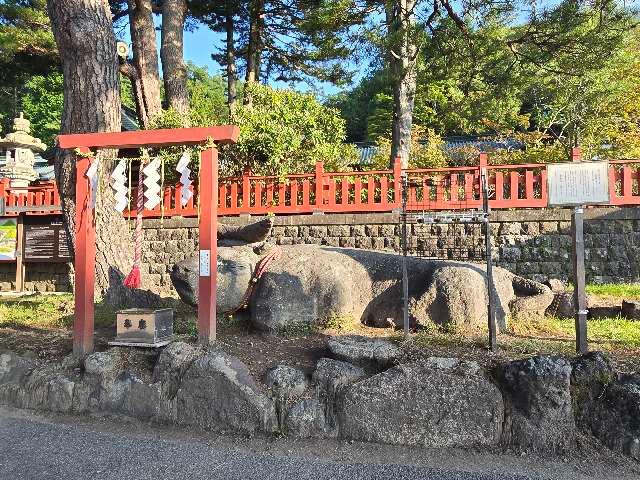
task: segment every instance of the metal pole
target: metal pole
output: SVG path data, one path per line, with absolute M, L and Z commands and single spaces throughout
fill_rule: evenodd
M 583 207 L 577 207 L 573 209 L 572 218 L 573 262 L 574 290 L 573 296 L 575 311 L 576 350 L 579 354 L 588 352 L 587 331 L 587 316 L 588 312 L 587 307 L 585 287 L 585 251 L 583 225 L 584 212 Z
M 409 314 L 408 310 L 409 306 L 408 291 L 408 283 L 407 260 L 408 249 L 407 240 L 407 199 L 408 181 L 407 174 L 403 172 L 402 179 L 402 281 L 403 297 L 403 322 L 405 339 L 409 338 Z
M 486 270 L 486 285 L 488 296 L 488 303 L 487 307 L 489 339 L 489 349 L 493 352 L 497 352 L 497 333 L 495 311 L 495 293 L 492 268 L 492 254 L 491 231 L 491 227 L 489 219 L 488 188 L 488 183 L 486 169 L 481 168 L 481 178 L 483 202 L 484 223 L 485 231 Z

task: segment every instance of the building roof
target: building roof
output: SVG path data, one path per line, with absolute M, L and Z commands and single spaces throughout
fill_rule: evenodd
M 455 156 L 457 150 L 463 148 L 473 148 L 483 152 L 502 149 L 509 150 L 519 150 L 523 149 L 523 144 L 517 140 L 512 138 L 498 138 L 487 135 L 458 135 L 454 136 L 443 137 L 444 144 L 442 149 L 451 156 Z M 354 143 L 359 153 L 358 165 L 366 165 L 371 162 L 377 151 L 375 144 L 366 142 Z M 421 141 L 421 143 L 426 143 L 426 141 Z

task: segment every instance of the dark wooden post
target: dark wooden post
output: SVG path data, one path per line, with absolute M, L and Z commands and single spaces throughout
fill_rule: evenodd
M 584 209 L 581 205 L 573 208 L 572 217 L 572 239 L 573 247 L 572 252 L 574 287 L 573 297 L 575 312 L 576 350 L 579 354 L 588 352 L 587 329 L 587 313 L 588 315 L 585 286 L 585 252 L 583 223 L 584 217 Z M 577 162 L 581 161 L 581 152 L 579 148 L 573 148 L 571 152 L 571 160 Z
M 16 235 L 17 233 L 16 252 L 16 291 L 20 292 L 24 291 L 25 278 L 26 270 L 24 262 L 24 246 L 25 242 L 24 223 L 24 214 L 19 214 L 17 218 L 17 228 Z
M 487 306 L 489 341 L 489 349 L 493 352 L 497 352 L 497 330 L 495 310 L 495 290 L 493 276 L 491 230 L 488 191 L 487 154 L 482 152 L 479 156 L 479 162 L 481 193 L 484 217 L 485 241 L 486 263 L 486 278 L 487 298 L 488 302 Z
M 199 275 L 198 308 L 198 342 L 202 345 L 208 345 L 216 341 L 216 302 L 217 280 L 217 220 L 218 198 L 218 152 L 214 146 L 201 152 L 201 165 L 199 185 L 200 205 L 201 211 L 199 229 L 200 270 Z

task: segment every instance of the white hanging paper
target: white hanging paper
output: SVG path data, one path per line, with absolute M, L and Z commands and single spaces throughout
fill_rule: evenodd
M 121 214 L 128 205 L 128 193 L 126 171 L 127 160 L 122 158 L 111 175 L 111 185 L 114 192 L 115 203 L 113 208 Z
M 99 161 L 97 157 L 94 157 L 85 175 L 89 179 L 90 185 L 90 205 L 93 210 L 96 205 L 98 182 L 99 177 L 98 173 Z
M 192 184 L 190 177 L 191 171 L 188 167 L 190 160 L 190 155 L 189 151 L 185 151 L 182 155 L 176 166 L 176 171 L 181 174 L 180 181 L 182 186 L 181 203 L 182 206 L 185 206 L 193 195 L 193 194 L 190 188 Z
M 144 179 L 143 183 L 145 188 L 144 193 L 145 200 L 144 207 L 151 210 L 160 204 L 161 199 L 160 194 L 161 190 L 159 169 L 160 165 L 160 158 L 157 157 L 149 163 L 143 170 L 144 175 Z

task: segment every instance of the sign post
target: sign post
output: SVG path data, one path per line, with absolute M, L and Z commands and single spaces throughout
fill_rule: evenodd
M 585 282 L 585 250 L 583 225 L 584 209 L 581 207 L 574 207 L 572 214 L 572 236 L 573 250 L 572 254 L 573 266 L 574 290 L 573 295 L 575 311 L 576 350 L 579 354 L 588 352 L 587 334 L 587 315 L 588 313 L 586 301 Z
M 575 316 L 576 344 L 576 350 L 579 354 L 588 352 L 587 329 L 587 307 L 585 287 L 585 263 L 584 224 L 584 205 L 608 204 L 610 199 L 609 184 L 609 167 L 608 162 L 582 162 L 580 148 L 573 148 L 571 155 L 572 162 L 560 164 L 551 164 L 547 166 L 548 200 L 548 206 L 569 206 L 573 207 L 571 225 L 572 243 L 573 247 L 572 254 L 574 291 L 573 295 Z

